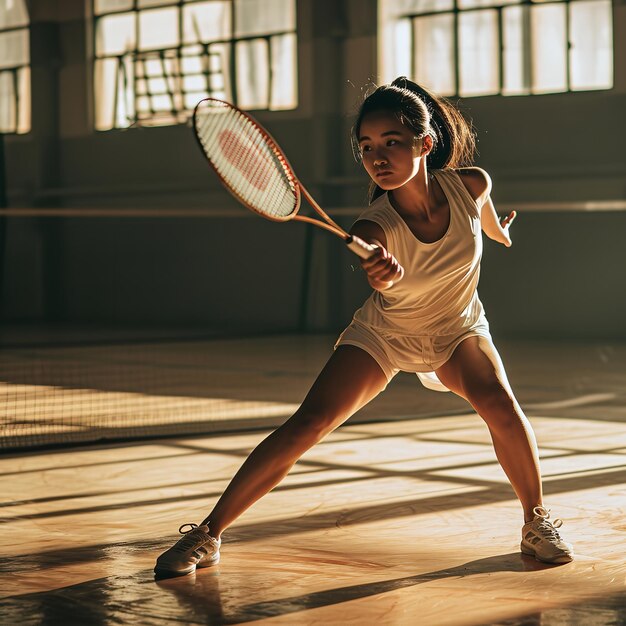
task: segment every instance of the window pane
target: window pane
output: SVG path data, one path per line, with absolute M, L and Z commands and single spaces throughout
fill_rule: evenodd
M 454 57 L 454 23 L 452 14 L 445 14 L 416 18 L 414 24 L 414 57 L 415 77 L 417 82 L 442 95 L 455 94 Z
M 140 9 L 149 7 L 178 4 L 177 0 L 138 0 L 138 6 Z
M 145 114 L 150 112 L 151 108 L 150 102 L 150 98 L 146 96 L 141 96 L 136 99 L 136 104 L 137 112 L 141 114 Z
M 204 91 L 200 92 L 196 92 L 186 93 L 184 99 L 184 105 L 187 110 L 193 110 L 198 102 L 203 99 L 207 97 Z M 211 97 L 228 100 L 228 98 L 223 94 L 213 93 Z
M 202 74 L 196 74 L 192 75 L 188 75 L 183 78 L 183 87 L 184 91 L 189 92 L 203 92 L 207 90 L 206 79 Z
M 436 11 L 442 11 L 454 9 L 454 0 L 386 0 L 384 9 L 392 16 L 399 17 L 397 16 L 416 15 L 422 13 L 428 13 Z
M 171 48 L 179 45 L 179 25 L 178 20 L 179 12 L 177 7 L 164 9 L 148 10 L 139 12 L 139 49 L 142 50 Z
M 270 110 L 295 108 L 297 104 L 297 69 L 296 65 L 297 53 L 297 39 L 295 35 L 276 36 L 271 39 L 272 76 Z
M 572 89 L 595 89 L 612 88 L 613 82 L 612 5 L 610 0 L 573 2 L 570 5 L 570 77 Z
M 230 38 L 231 28 L 231 11 L 229 2 L 201 2 L 183 6 L 183 20 L 184 42 L 188 43 L 218 41 Z
M 148 59 L 141 61 L 141 71 L 143 76 L 150 77 L 159 77 L 163 75 L 163 67 L 160 58 L 148 58 Z
M 31 74 L 30 67 L 26 67 L 18 70 L 18 89 L 19 99 L 18 122 L 17 133 L 22 134 L 29 132 L 31 128 Z
M 25 0 L 0 0 L 0 29 L 11 28 L 22 26 L 27 26 L 29 22 L 28 13 L 27 9 L 25 5 Z
M 459 44 L 460 80 L 459 91 L 460 95 L 481 95 L 499 93 L 499 52 L 498 19 L 497 12 L 493 10 L 478 10 L 459 14 Z
M 129 10 L 133 8 L 133 0 L 95 0 L 94 11 L 96 15 L 109 12 Z
M 204 70 L 203 65 L 199 56 L 193 56 L 191 57 L 183 56 L 181 60 L 182 66 L 182 72 L 185 74 L 198 73 L 202 73 Z
M 210 92 L 220 91 L 224 91 L 225 85 L 224 75 L 219 74 L 215 74 L 210 76 Z
M 398 76 L 405 76 L 409 77 L 412 75 L 411 62 L 411 36 L 412 24 L 410 19 L 395 21 L 392 39 L 393 43 L 393 55 L 391 61 L 393 68 L 392 74 L 394 78 Z
M 532 59 L 532 89 L 534 93 L 563 91 L 567 88 L 566 73 L 566 4 L 556 4 L 536 5 L 531 7 Z
M 165 78 L 150 78 L 148 81 L 148 87 L 149 93 L 153 95 L 167 93 L 168 89 L 168 85 Z
M 213 44 L 209 50 L 209 61 L 208 66 L 211 73 L 211 78 L 212 96 L 230 101 L 232 101 L 232 86 L 230 80 L 230 74 L 228 70 L 230 63 L 231 48 L 230 44 Z
M 8 71 L 0 72 L 0 132 L 5 133 L 14 132 L 17 126 L 16 113 L 16 102 L 14 84 L 14 77 L 12 72 Z
M 459 8 L 463 9 L 485 7 L 501 6 L 502 5 L 520 4 L 521 0 L 458 0 L 458 4 Z
M 127 56 L 122 60 L 121 69 L 118 73 L 117 78 L 117 84 L 118 94 L 116 116 L 116 125 L 121 128 L 128 127 L 135 118 L 135 113 L 134 92 L 133 88 L 134 80 L 134 68 L 131 57 Z
M 193 92 L 195 98 L 190 107 L 185 104 L 186 108 L 193 108 L 197 101 L 209 95 L 215 97 L 231 101 L 232 95 L 230 84 L 230 75 L 228 71 L 229 64 L 230 46 L 226 44 L 212 44 L 209 48 L 207 56 L 202 47 L 192 46 L 183 48 L 182 69 L 183 75 L 193 77 L 194 82 L 200 76 L 203 84 L 192 82 L 185 82 L 185 90 Z M 198 84 L 198 88 L 190 89 L 191 84 Z M 207 89 L 207 81 L 210 89 Z
M 127 56 L 120 65 L 119 59 L 106 59 L 96 60 L 94 75 L 94 85 L 96 92 L 95 104 L 96 126 L 97 130 L 106 130 L 116 127 L 121 128 L 128 127 L 135 115 L 132 85 L 133 85 L 133 69 L 131 60 Z M 116 97 L 117 91 L 117 106 L 115 109 Z
M 294 31 L 296 26 L 295 13 L 295 0 L 235 0 L 235 37 L 261 35 L 284 31 Z
M 524 41 L 525 29 L 529 27 L 526 23 L 528 13 L 527 7 L 517 6 L 503 8 L 503 63 L 504 75 L 502 93 L 506 95 L 517 95 L 529 92 L 527 69 L 525 68 Z
M 94 76 L 94 86 L 96 95 L 95 102 L 95 125 L 97 130 L 107 130 L 114 127 L 114 115 L 113 111 L 114 101 L 114 96 L 116 81 L 117 59 L 103 59 L 95 61 Z
M 204 52 L 204 46 L 200 44 L 193 44 L 182 47 L 182 54 L 185 56 L 201 56 Z
M 4 68 L 15 67 L 29 63 L 29 33 L 27 29 L 22 30 L 0 33 L 0 68 Z
M 151 104 L 154 111 L 171 111 L 173 106 L 172 100 L 169 95 L 163 95 L 159 94 L 151 97 Z
M 269 53 L 267 41 L 262 39 L 247 41 L 239 41 L 236 45 L 237 96 L 239 106 L 249 109 L 260 108 L 267 108 L 269 97 Z
M 135 48 L 135 13 L 124 14 L 107 16 L 98 19 L 96 29 L 96 55 L 115 55 L 122 54 Z

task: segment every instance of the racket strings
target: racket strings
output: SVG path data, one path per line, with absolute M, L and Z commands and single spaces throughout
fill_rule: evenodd
M 255 170 L 255 176 L 258 182 L 264 184 L 264 187 L 270 187 L 273 193 L 272 200 L 267 207 L 276 206 L 293 205 L 295 193 L 293 183 L 293 178 L 288 175 L 288 186 L 284 185 L 271 185 L 273 176 L 276 172 L 268 168 L 259 168 Z M 287 174 L 291 174 L 283 157 L 271 150 L 265 150 L 267 155 L 273 163 L 277 173 L 280 169 Z M 261 153 L 266 149 L 267 145 L 266 141 L 261 133 L 255 133 L 253 141 L 256 149 Z M 262 201 L 261 193 L 257 192 L 255 200 L 258 202 Z M 246 119 L 250 130 L 256 130 L 253 124 Z M 293 211 L 292 207 L 286 215 L 288 215 Z M 277 215 L 284 215 L 280 211 Z
M 292 214 L 298 207 L 299 195 L 296 181 L 284 157 L 274 144 L 249 118 L 226 105 L 220 107 L 212 103 L 199 109 L 196 114 L 196 130 L 205 153 L 220 176 L 236 195 L 253 209 L 270 217 L 285 218 Z

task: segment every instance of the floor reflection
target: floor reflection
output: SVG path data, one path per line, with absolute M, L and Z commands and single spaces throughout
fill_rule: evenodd
M 547 566 L 517 552 L 522 518 L 519 505 L 495 457 L 489 434 L 481 420 L 471 411 L 407 418 L 411 404 L 432 397 L 403 381 L 391 395 L 368 408 L 370 422 L 347 424 L 306 454 L 280 486 L 252 507 L 224 536 L 221 564 L 182 578 L 154 581 L 152 569 L 156 556 L 176 539 L 179 524 L 200 520 L 250 451 L 267 433 L 253 430 L 210 436 L 191 436 L 0 457 L 3 485 L 0 506 L 0 624 L 11 626 L 49 625 L 188 624 L 233 624 L 254 622 L 285 626 L 340 625 L 374 626 L 626 626 L 624 532 L 626 528 L 626 420 L 622 369 L 594 376 L 592 362 L 568 371 L 567 360 L 576 355 L 564 351 L 563 363 L 537 362 L 535 349 L 528 360 L 511 369 L 523 397 L 529 398 L 529 416 L 539 440 L 547 507 L 564 522 L 563 535 L 575 545 L 576 561 L 563 566 Z M 562 389 L 552 386 L 555 370 L 567 381 Z
M 247 590 L 224 578 L 218 568 L 207 568 L 187 576 L 155 581 L 150 570 L 128 576 L 110 576 L 47 592 L 30 594 L 0 600 L 0 614 L 3 624 L 55 624 L 100 626 L 133 623 L 150 625 L 178 623 L 188 624 L 232 625 L 288 616 L 293 620 L 280 623 L 310 623 L 296 619 L 295 615 L 323 607 L 336 607 L 337 624 L 341 623 L 342 605 L 377 595 L 384 603 L 385 594 L 404 590 L 414 595 L 414 619 L 418 620 L 420 599 L 419 586 L 434 582 L 509 572 L 520 574 L 569 567 L 542 564 L 517 552 L 474 560 L 455 567 L 398 578 L 382 579 L 358 585 L 330 587 L 322 591 L 278 598 L 270 601 L 248 602 Z M 626 609 L 622 594 L 580 598 L 563 606 L 558 606 L 497 621 L 471 622 L 505 626 L 617 626 L 626 623 Z M 421 622 L 389 621 L 388 623 L 417 623 Z

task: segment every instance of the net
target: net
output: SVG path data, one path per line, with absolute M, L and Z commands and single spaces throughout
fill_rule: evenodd
M 283 381 L 265 367 L 270 346 L 277 352 L 288 339 L 259 337 L 244 339 L 194 339 L 71 345 L 35 345 L 4 348 L 0 353 L 0 449 L 9 449 L 90 442 L 106 439 L 120 439 L 211 432 L 265 427 L 279 424 L 294 412 L 310 379 L 310 373 L 302 372 L 301 378 L 288 352 L 275 356 L 273 366 L 290 372 L 290 385 L 286 389 Z
M 194 114 L 195 130 L 203 151 L 216 171 L 234 195 L 254 210 L 272 219 L 285 220 L 294 215 L 299 206 L 299 189 L 283 154 L 269 137 L 246 115 L 227 103 L 212 98 L 199 102 Z
M 228 265 L 217 279 L 212 272 L 229 255 L 235 236 L 247 240 L 273 225 L 259 223 L 250 212 L 227 209 L 217 204 L 197 215 L 192 206 L 165 213 L 158 208 L 123 210 L 81 208 L 39 211 L 46 219 L 35 223 L 29 213 L 8 218 L 4 262 L 0 334 L 0 451 L 97 442 L 268 428 L 279 425 L 295 411 L 332 347 L 332 338 L 327 339 L 313 363 L 311 340 L 280 336 L 293 329 L 298 310 L 305 310 L 309 291 L 297 288 L 284 299 L 289 312 L 276 321 L 266 312 L 240 314 L 244 307 L 262 306 L 269 290 L 248 267 L 255 251 Z M 281 262 L 285 249 L 298 253 L 302 240 L 296 235 L 275 253 L 275 261 Z M 312 265 L 295 261 L 291 263 L 291 285 Z

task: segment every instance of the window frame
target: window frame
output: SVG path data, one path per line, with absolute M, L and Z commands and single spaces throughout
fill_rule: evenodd
M 416 21 L 421 18 L 445 15 L 453 15 L 453 60 L 454 91 L 445 97 L 464 98 L 501 96 L 506 97 L 548 95 L 567 93 L 578 93 L 592 91 L 608 91 L 615 87 L 615 35 L 613 10 L 611 10 L 611 39 L 613 47 L 612 79 L 610 87 L 572 88 L 572 46 L 570 30 L 571 20 L 571 7 L 582 0 L 524 0 L 503 3 L 496 0 L 488 4 L 472 7 L 459 7 L 459 0 L 450 0 L 452 7 L 448 8 L 421 12 L 400 13 L 392 18 L 392 21 L 408 20 L 410 24 L 409 30 L 411 41 L 408 63 L 411 78 L 416 77 L 416 46 L 414 33 Z M 460 74 L 459 15 L 487 10 L 497 11 L 498 59 L 498 80 L 497 91 L 481 94 L 462 94 L 460 90 L 461 78 Z M 533 48 L 532 43 L 533 35 L 531 23 L 531 6 L 564 5 L 566 9 L 565 16 L 565 88 L 557 90 L 536 89 L 533 85 Z M 522 51 L 524 84 L 521 90 L 507 94 L 505 87 L 505 70 L 503 10 L 512 7 L 521 7 L 525 14 L 522 36 L 524 43 Z M 603 2 L 607 0 L 584 0 L 588 2 Z M 379 26 L 381 22 L 379 13 Z
M 21 136 L 26 135 L 32 132 L 32 81 L 30 44 L 31 28 L 30 15 L 28 15 L 28 7 L 25 3 L 24 8 L 27 14 L 25 23 L 6 27 L 0 27 L 0 34 L 23 31 L 26 32 L 28 41 L 28 57 L 26 62 L 10 66 L 0 67 L 0 75 L 7 74 L 11 74 L 13 87 L 14 97 L 15 123 L 13 130 L 4 130 L 0 127 L 0 135 L 8 135 Z M 26 71 L 25 81 L 28 81 L 29 85 L 27 92 L 22 99 L 20 92 L 20 71 Z M 20 132 L 21 120 L 21 105 L 24 99 L 28 99 L 28 107 L 24 114 L 26 118 L 25 123 L 27 130 Z
M 119 125 L 116 112 L 118 97 L 124 93 L 120 91 L 118 79 L 119 72 L 123 70 L 122 59 L 130 57 L 130 64 L 143 63 L 144 67 L 148 59 L 159 58 L 163 61 L 164 53 L 174 53 L 179 65 L 179 78 L 182 84 L 183 78 L 190 75 L 207 77 L 207 97 L 214 95 L 220 91 L 211 87 L 208 78 L 210 71 L 198 73 L 193 72 L 189 73 L 182 70 L 182 58 L 204 59 L 208 57 L 210 48 L 214 46 L 228 46 L 228 60 L 227 69 L 224 73 L 225 86 L 230 92 L 230 101 L 239 106 L 237 79 L 237 43 L 263 40 L 268 54 L 268 99 L 267 106 L 246 109 L 262 112 L 282 113 L 297 110 L 299 102 L 297 2 L 292 0 L 296 17 L 292 30 L 274 30 L 270 33 L 236 36 L 236 0 L 222 0 L 228 2 L 230 11 L 230 33 L 228 37 L 213 39 L 208 42 L 186 43 L 184 37 L 184 8 L 207 1 L 205 0 L 163 0 L 163 3 L 140 8 L 138 0 L 130 0 L 132 7 L 98 13 L 96 9 L 97 0 L 91 0 L 89 4 L 91 9 L 92 48 L 91 75 L 93 106 L 93 124 L 96 132 L 107 132 L 115 130 L 124 130 L 138 126 L 152 127 L 163 126 L 172 126 L 187 123 L 194 109 L 186 107 L 184 100 L 187 93 L 196 93 L 182 88 L 176 92 L 183 98 L 182 107 L 168 111 L 150 109 L 150 117 L 140 119 L 136 100 L 140 97 L 148 97 L 151 103 L 151 95 L 172 95 L 171 91 L 163 94 L 145 93 L 138 94 L 136 89 L 137 77 L 133 78 L 132 96 L 134 103 L 134 115 L 127 125 Z M 272 67 L 272 39 L 292 35 L 295 41 L 294 80 L 295 103 L 293 107 L 283 107 L 271 108 L 271 101 L 273 74 Z M 139 46 L 140 34 L 140 22 L 139 15 L 144 11 L 176 8 L 178 13 L 178 45 L 160 49 L 141 50 Z M 109 16 L 131 14 L 135 15 L 134 48 L 122 54 L 98 53 L 96 41 L 98 30 L 98 21 Z M 113 102 L 111 125 L 106 128 L 99 128 L 97 122 L 96 101 L 98 97 L 96 85 L 97 62 L 107 59 L 118 59 L 115 96 L 110 96 Z M 183 50 L 195 45 L 203 47 L 202 56 L 182 55 Z M 164 113 L 172 115 L 170 121 L 158 122 L 154 117 Z M 148 82 L 147 76 L 143 76 L 144 81 Z

